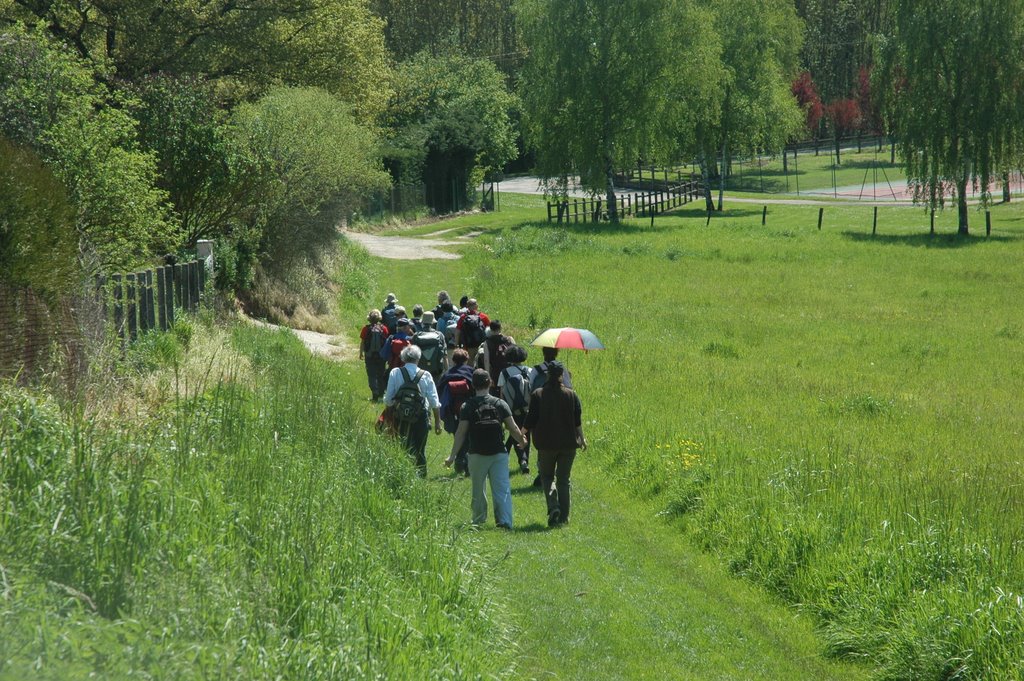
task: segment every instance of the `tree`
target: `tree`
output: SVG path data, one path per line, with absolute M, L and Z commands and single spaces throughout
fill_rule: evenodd
M 804 111 L 804 130 L 816 140 L 818 136 L 820 122 L 824 114 L 824 108 L 815 83 L 809 71 L 803 71 L 791 85 L 791 91 L 800 109 Z
M 858 130 L 861 124 L 861 112 L 857 100 L 849 98 L 832 101 L 825 108 L 825 117 L 829 123 L 829 127 L 832 132 L 836 158 L 836 165 L 840 165 L 840 142 L 843 136 L 850 134 Z
M 388 110 L 387 125 L 391 132 L 386 152 L 393 176 L 400 182 L 426 181 L 429 204 L 439 211 L 453 210 L 463 203 L 467 188 L 475 186 L 487 171 L 500 170 L 516 153 L 515 134 L 509 113 L 518 105 L 516 99 L 507 91 L 502 75 L 490 61 L 453 54 L 435 56 L 422 51 L 396 68 L 395 96 Z M 457 195 L 452 198 L 453 186 Z
M 199 75 L 214 79 L 228 79 L 261 93 L 272 83 L 318 86 L 345 98 L 366 123 L 381 110 L 387 98 L 387 70 L 382 21 L 371 14 L 366 0 L 233 0 L 134 0 L 130 2 L 102 0 L 14 0 L 15 10 L 2 11 L 8 19 L 23 19 L 44 29 L 92 64 L 110 64 L 119 78 L 133 80 L 148 74 Z
M 716 11 L 716 26 L 722 41 L 722 57 L 725 71 L 720 92 L 721 114 L 717 124 L 704 131 L 705 156 L 713 157 L 716 149 L 720 149 L 721 161 L 718 210 L 722 210 L 724 182 L 727 173 L 731 149 L 735 146 L 755 152 L 779 148 L 798 130 L 803 118 L 790 89 L 797 67 L 797 62 L 802 36 L 802 24 L 796 13 L 791 0 L 717 0 L 713 5 Z
M 74 213 L 67 201 L 64 188 L 51 172 L 30 149 L 17 147 L 0 136 L 0 274 L 0 282 L 15 286 L 31 286 L 38 292 L 48 294 L 70 291 L 74 280 L 77 247 L 74 226 Z
M 968 184 L 981 188 L 983 204 L 990 200 L 990 182 L 1023 146 L 1024 122 L 1019 115 L 1024 106 L 1024 5 L 1017 0 L 994 0 L 983 4 L 944 0 L 902 0 L 897 6 L 891 30 L 881 43 L 879 77 L 886 119 L 897 140 L 908 178 L 915 188 L 915 199 L 923 201 L 931 208 L 943 205 L 948 191 L 954 192 L 958 208 L 958 233 L 969 235 L 967 201 Z
M 570 176 L 577 172 L 581 186 L 593 193 L 605 193 L 610 220 L 618 221 L 613 174 L 616 167 L 630 167 L 663 143 L 656 135 L 669 93 L 664 77 L 669 52 L 669 23 L 664 20 L 667 3 L 660 0 L 525 0 L 518 6 L 520 25 L 529 54 L 524 70 L 521 90 L 528 119 L 527 136 L 537 152 L 537 170 L 555 191 L 566 192 Z
M 358 124 L 345 104 L 327 92 L 313 88 L 277 87 L 257 102 L 240 106 L 232 116 L 230 134 L 241 153 L 246 154 L 259 186 L 260 200 L 245 217 L 246 223 L 258 236 L 260 254 L 265 264 L 282 268 L 303 257 L 316 256 L 322 247 L 333 242 L 339 220 L 353 211 L 364 195 L 388 187 L 390 180 L 381 164 L 377 141 L 372 131 Z
M 168 214 L 165 194 L 155 187 L 156 172 L 154 156 L 139 150 L 134 120 L 124 111 L 125 103 L 95 79 L 91 67 L 41 35 L 29 34 L 15 26 L 0 32 L 0 132 L 15 144 L 31 148 L 64 186 L 75 212 L 81 255 L 86 259 L 96 258 L 92 265 L 113 269 L 131 267 L 153 255 L 175 248 L 178 241 L 176 226 Z

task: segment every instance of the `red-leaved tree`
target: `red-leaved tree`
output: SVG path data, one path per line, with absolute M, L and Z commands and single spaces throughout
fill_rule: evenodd
M 791 86 L 791 91 L 801 108 L 805 113 L 805 127 L 812 137 L 817 138 L 821 119 L 824 111 L 821 99 L 811 75 L 808 71 L 803 71 Z
M 872 134 L 881 134 L 883 127 L 879 107 L 875 99 L 871 84 L 872 71 L 870 66 L 863 66 L 859 69 L 858 76 L 857 103 L 860 110 L 860 130 L 865 133 Z
M 833 134 L 836 154 L 836 163 L 840 164 L 840 141 L 841 137 L 856 131 L 861 121 L 861 112 L 858 103 L 855 99 L 849 98 L 834 101 L 825 106 L 825 117 Z

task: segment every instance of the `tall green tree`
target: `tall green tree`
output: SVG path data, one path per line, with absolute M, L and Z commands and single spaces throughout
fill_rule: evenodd
M 370 11 L 367 0 L 231 0 L 130 0 L 13 0 L 0 18 L 21 19 L 42 27 L 93 64 L 111 64 L 118 77 L 132 80 L 148 74 L 195 75 L 230 80 L 258 93 L 275 84 L 318 86 L 344 98 L 366 120 L 379 113 L 387 99 L 387 67 L 383 36 L 383 22 Z
M 125 102 L 96 79 L 92 66 L 39 33 L 27 33 L 16 25 L 0 31 L 0 133 L 16 144 L 33 150 L 65 188 L 74 213 L 83 265 L 124 269 L 177 246 L 179 235 L 167 209 L 166 194 L 157 188 L 155 157 L 139 149 L 135 121 L 125 112 Z
M 667 3 L 662 0 L 523 0 L 518 6 L 518 18 L 529 53 L 520 87 L 528 120 L 528 137 L 536 151 L 538 172 L 555 191 L 566 192 L 571 175 L 576 174 L 582 187 L 596 194 L 606 195 L 610 219 L 617 221 L 614 169 L 633 166 L 640 157 L 650 158 L 653 150 L 665 147 L 658 135 L 669 94 L 669 83 L 664 77 L 668 66 L 670 25 L 665 19 Z
M 720 170 L 718 210 L 722 209 L 723 192 L 731 151 L 735 149 L 757 152 L 779 149 L 803 124 L 803 115 L 791 90 L 791 83 L 798 73 L 798 59 L 803 27 L 791 0 L 717 0 L 713 4 L 716 14 L 716 27 L 722 43 L 722 57 L 724 72 L 719 93 L 721 114 L 717 123 L 703 129 L 705 156 L 711 156 L 719 149 L 723 166 Z
M 395 96 L 388 111 L 387 125 L 389 132 L 386 153 L 391 172 L 400 183 L 426 182 L 428 201 L 438 212 L 456 209 L 471 188 L 489 171 L 499 170 L 516 155 L 515 134 L 510 114 L 518 105 L 516 98 L 507 90 L 503 76 L 489 60 L 453 54 L 437 56 L 422 52 L 398 66 L 395 73 Z
M 951 191 L 958 207 L 958 233 L 969 235 L 967 194 L 971 184 L 980 189 L 983 203 L 990 199 L 990 185 L 997 173 L 1018 156 L 1024 140 L 1024 121 L 1019 113 L 1024 110 L 1024 5 L 1018 0 L 994 0 L 984 3 L 968 3 L 955 0 L 902 0 L 897 5 L 891 30 L 881 42 L 879 76 L 883 108 L 917 198 L 931 208 L 941 207 Z

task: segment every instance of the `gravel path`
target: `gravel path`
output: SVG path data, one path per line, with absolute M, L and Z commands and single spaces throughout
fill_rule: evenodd
M 383 236 L 344 230 L 343 235 L 367 249 L 373 255 L 384 258 L 405 260 L 440 259 L 450 260 L 462 258 L 460 254 L 441 249 L 448 246 L 463 245 L 479 233 L 473 233 L 451 239 L 440 239 L 433 237 L 417 237 Z

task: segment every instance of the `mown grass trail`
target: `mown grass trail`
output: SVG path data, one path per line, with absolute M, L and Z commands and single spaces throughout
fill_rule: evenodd
M 703 211 L 691 206 L 650 221 L 629 221 L 620 226 L 543 224 L 542 198 L 505 196 L 502 214 L 459 218 L 444 225 L 459 231 L 488 230 L 460 261 L 375 262 L 368 303 L 393 289 L 405 304 L 431 301 L 437 289 L 471 294 L 521 342 L 547 326 L 579 325 L 595 331 L 609 349 L 588 355 L 566 354 L 586 410 L 593 468 L 678 522 L 680 533 L 734 573 L 761 585 L 815 619 L 824 649 L 845 659 L 864 660 L 882 678 L 945 679 L 1021 678 L 1024 674 L 1024 594 L 1020 509 L 1022 413 L 1014 407 L 1024 389 L 1024 312 L 1019 303 L 1024 204 L 992 206 L 993 234 L 985 238 L 983 213 L 972 212 L 974 237 L 957 237 L 953 212 L 936 215 L 936 235 L 928 235 L 929 215 L 918 208 L 883 207 L 873 236 L 874 210 L 863 206 L 829 206 L 819 231 L 815 206 L 773 206 L 763 227 L 760 210 L 734 206 L 707 223 Z

